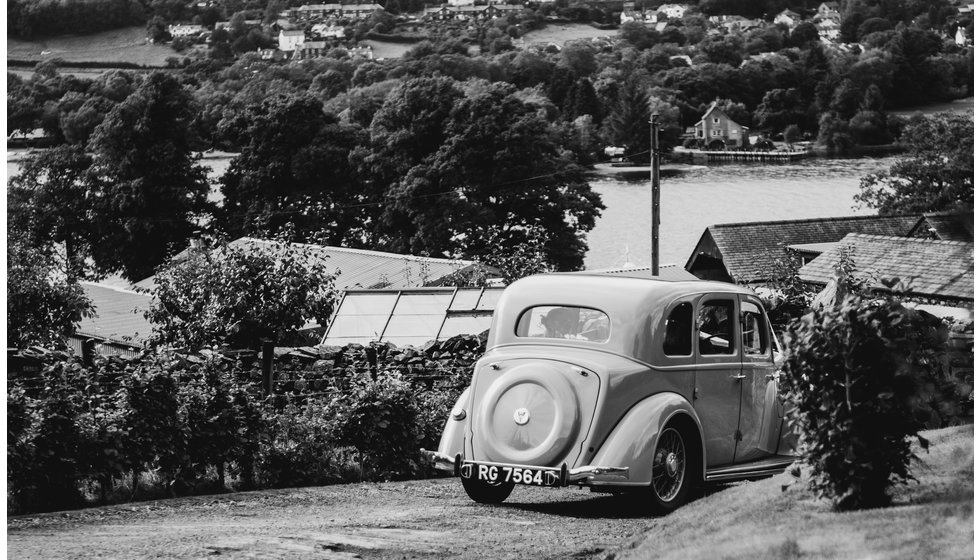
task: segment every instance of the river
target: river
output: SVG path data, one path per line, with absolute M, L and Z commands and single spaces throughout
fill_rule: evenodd
M 896 158 L 813 158 L 789 163 L 771 164 L 745 163 L 712 164 L 664 174 L 661 181 L 660 264 L 684 264 L 707 226 L 722 223 L 813 218 L 874 213 L 866 208 L 856 209 L 853 197 L 857 193 L 861 177 L 880 170 L 886 170 Z M 648 177 L 630 179 L 596 176 L 589 179 L 593 187 L 601 196 L 606 207 L 595 228 L 587 236 L 589 248 L 585 261 L 586 269 L 596 269 L 629 266 L 649 266 L 651 246 L 651 191 Z M 201 163 L 211 168 L 213 181 L 227 169 L 230 159 L 226 156 L 204 158 Z M 8 159 L 7 174 L 17 173 L 18 165 Z M 210 199 L 216 200 L 220 197 L 215 189 Z

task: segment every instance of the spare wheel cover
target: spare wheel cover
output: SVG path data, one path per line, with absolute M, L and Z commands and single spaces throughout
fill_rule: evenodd
M 479 416 L 479 427 L 487 456 L 494 461 L 510 463 L 544 465 L 566 455 L 578 436 L 580 424 L 579 406 L 576 393 L 560 368 L 551 364 L 538 362 L 530 364 L 523 364 L 504 374 L 491 384 L 482 400 L 482 410 Z

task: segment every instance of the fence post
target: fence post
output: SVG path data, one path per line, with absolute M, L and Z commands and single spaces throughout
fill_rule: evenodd
M 274 379 L 273 370 L 274 348 L 274 343 L 268 339 L 262 339 L 262 360 L 263 386 L 266 396 L 273 394 L 273 387 Z
M 82 353 L 82 360 L 84 367 L 92 367 L 94 363 L 95 349 L 95 340 L 90 338 L 89 338 L 82 341 L 81 345 Z

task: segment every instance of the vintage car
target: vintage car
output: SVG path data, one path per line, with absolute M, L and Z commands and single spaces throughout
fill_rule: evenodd
M 471 499 L 485 504 L 505 501 L 516 484 L 543 486 L 586 485 L 597 491 L 637 490 L 649 493 L 651 509 L 667 513 L 683 503 L 692 484 L 760 477 L 778 473 L 791 463 L 794 441 L 784 421 L 783 407 L 777 396 L 779 350 L 762 302 L 752 291 L 726 283 L 635 278 L 582 274 L 557 274 L 528 277 L 509 286 L 500 298 L 491 325 L 485 355 L 475 364 L 472 380 L 452 410 L 437 451 L 422 451 L 437 467 L 454 473 Z

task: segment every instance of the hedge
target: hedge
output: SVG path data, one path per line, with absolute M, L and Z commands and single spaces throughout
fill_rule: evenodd
M 420 460 L 419 447 L 435 448 L 451 407 L 467 383 L 473 362 L 482 354 L 486 338 L 462 336 L 420 348 L 399 348 L 384 344 L 307 348 L 282 351 L 277 363 L 277 392 L 267 397 L 261 390 L 261 360 L 256 352 L 205 351 L 198 353 L 148 352 L 136 358 L 98 357 L 90 368 L 71 354 L 54 351 L 33 352 L 41 370 L 13 375 L 8 381 L 8 514 L 81 507 L 92 504 L 208 492 L 434 476 L 434 472 Z

